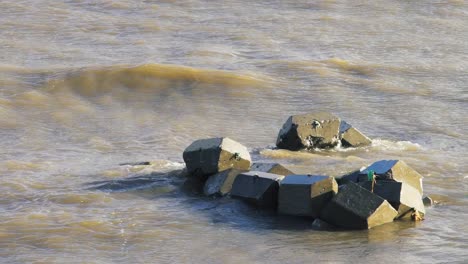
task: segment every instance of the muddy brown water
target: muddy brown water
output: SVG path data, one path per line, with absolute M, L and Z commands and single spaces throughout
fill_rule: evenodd
M 465 155 L 468 145 L 468 52 L 468 4 L 464 1 L 231 1 L 49 1 L 0 1 L 0 263 L 302 263 L 306 262 L 355 263 L 465 263 L 468 258 L 468 160 Z M 182 151 L 196 138 L 227 136 L 247 145 L 255 161 L 281 162 L 300 172 L 336 176 L 381 159 L 401 159 L 424 175 L 424 190 L 441 203 L 427 210 L 426 220 L 420 223 L 396 222 L 365 231 L 317 232 L 311 229 L 309 221 L 275 216 L 269 212 L 256 211 L 240 202 L 227 199 L 214 200 L 190 195 L 180 190 L 182 178 L 166 173 L 183 168 Z M 316 110 L 332 111 L 375 140 L 372 146 L 358 149 L 297 153 L 272 149 L 278 132 L 288 115 Z M 153 161 L 152 166 L 119 166 L 120 162 Z

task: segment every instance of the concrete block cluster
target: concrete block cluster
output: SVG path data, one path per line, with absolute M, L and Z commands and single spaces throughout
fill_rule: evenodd
M 250 154 L 245 146 L 229 138 L 210 138 L 195 141 L 185 149 L 183 156 L 186 166 L 187 182 L 200 189 L 205 196 L 218 197 L 226 196 L 243 200 L 261 209 L 275 210 L 279 214 L 303 217 L 313 220 L 312 228 L 321 229 L 339 228 L 352 229 L 367 229 L 401 219 L 423 220 L 425 213 L 424 204 L 433 204 L 429 198 L 422 199 L 423 189 L 421 175 L 401 160 L 382 160 L 337 178 L 324 175 L 298 175 L 279 163 L 252 163 Z M 328 148 L 338 145 L 355 147 L 369 145 L 371 141 L 350 125 L 330 113 L 314 113 L 290 117 L 281 130 L 278 137 L 277 146 L 292 150 L 315 148 Z

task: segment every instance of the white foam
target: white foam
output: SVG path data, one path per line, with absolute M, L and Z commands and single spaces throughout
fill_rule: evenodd
M 423 148 L 420 144 L 411 142 L 412 141 L 396 141 L 396 142 L 388 140 L 380 139 L 373 139 L 372 142 L 372 148 L 376 148 L 382 150 L 388 150 L 409 151 L 417 151 L 423 149 Z

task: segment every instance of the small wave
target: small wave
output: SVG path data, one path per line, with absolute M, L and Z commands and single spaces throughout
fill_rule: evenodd
M 165 173 L 176 170 L 180 170 L 185 167 L 185 163 L 166 160 L 155 160 L 153 161 L 135 162 L 131 162 L 121 163 L 119 167 L 103 171 L 99 173 L 99 174 L 109 178 L 122 177 L 126 177 L 131 175 L 135 176 L 148 174 L 155 173 Z
M 39 171 L 47 169 L 50 165 L 44 162 L 33 162 L 14 160 L 7 160 L 5 161 L 0 162 L 0 171 L 6 170 L 7 171 Z
M 273 147 L 269 147 L 265 149 L 261 150 L 256 150 L 260 155 L 265 157 L 277 159 L 311 159 L 309 158 L 343 159 L 347 156 L 333 156 L 334 152 L 354 154 L 353 153 L 365 151 L 367 152 L 373 149 L 375 150 L 398 151 L 417 151 L 423 149 L 421 145 L 408 141 L 393 141 L 381 139 L 374 139 L 371 146 L 352 148 L 345 148 L 338 146 L 332 149 L 315 149 L 308 151 L 293 151 L 282 149 L 276 149 Z
M 332 67 L 339 69 L 339 70 L 353 73 L 365 76 L 369 76 L 375 74 L 375 68 L 371 65 L 356 64 L 339 58 L 333 58 L 321 61 L 323 63 Z
M 126 89 L 124 96 L 131 92 L 138 92 L 151 93 L 179 87 L 189 88 L 200 87 L 200 85 L 211 85 L 234 88 L 245 87 L 262 87 L 268 84 L 267 78 L 227 71 L 194 68 L 190 67 L 175 65 L 151 64 L 147 64 L 133 67 L 120 65 L 97 68 L 88 68 L 71 72 L 61 78 L 57 78 L 49 81 L 47 85 L 47 91 L 54 93 L 59 93 L 65 91 L 71 91 L 83 96 L 91 97 L 110 93 L 117 94 L 119 89 Z
M 260 150 L 260 155 L 264 156 L 265 157 L 276 159 L 297 159 L 301 160 L 316 159 L 338 159 L 336 160 L 343 159 L 340 157 L 336 157 L 328 155 L 327 152 L 323 151 L 316 151 L 312 152 L 306 151 L 293 151 L 282 149 L 265 149 L 261 151 Z
M 381 139 L 373 139 L 372 142 L 372 146 L 370 147 L 380 150 L 387 150 L 408 151 L 417 151 L 423 149 L 423 148 L 420 144 L 411 142 L 409 141 L 393 141 Z

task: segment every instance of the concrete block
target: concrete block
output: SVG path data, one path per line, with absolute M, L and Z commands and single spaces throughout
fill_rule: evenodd
M 425 213 L 425 210 L 421 195 L 418 190 L 406 183 L 397 182 L 391 181 L 379 180 L 381 181 L 375 181 L 372 192 L 386 200 L 397 210 L 398 214 L 395 218 L 401 218 L 408 215 L 408 213 L 416 211 L 423 217 Z M 363 187 L 370 191 L 372 190 L 372 182 L 370 181 L 358 183 Z
M 231 196 L 240 198 L 252 203 L 258 207 L 274 209 L 277 207 L 279 183 L 285 176 L 262 172 L 252 171 L 250 172 L 242 173 L 237 176 L 232 186 L 231 192 Z
M 312 223 L 312 229 L 324 231 L 336 230 L 338 228 L 318 218 L 316 218 Z
M 361 172 L 360 170 L 356 170 L 346 173 L 345 175 L 339 176 L 336 179 L 336 180 L 340 186 L 349 182 L 358 183 L 361 176 Z
M 341 145 L 344 147 L 359 147 L 371 145 L 372 143 L 371 139 L 370 139 L 359 131 L 359 130 L 353 127 L 346 122 L 345 121 L 341 121 L 339 134 L 340 134 Z
M 223 196 L 227 195 L 231 191 L 233 183 L 238 174 L 247 171 L 243 171 L 235 169 L 228 169 L 210 176 L 205 183 L 203 191 L 206 196 Z
M 421 195 L 423 194 L 423 190 L 422 181 L 423 178 L 420 174 L 410 167 L 404 162 L 400 160 L 382 160 L 374 163 L 369 166 L 360 173 L 366 175 L 370 170 L 374 171 L 377 181 L 382 180 L 389 180 L 393 181 L 406 183 L 418 190 Z
M 336 146 L 339 141 L 339 128 L 341 120 L 336 116 L 332 114 L 323 112 L 313 113 L 290 116 L 284 124 L 279 133 L 276 144 L 278 148 L 292 150 L 294 151 L 302 149 L 325 148 L 331 148 Z
M 120 163 L 119 166 L 147 166 L 151 165 L 151 162 L 147 161 L 143 161 L 145 162 L 132 162 Z
M 424 196 L 422 200 L 424 205 L 425 206 L 429 207 L 433 205 L 434 204 L 434 200 L 430 197 L 428 196 Z
M 338 185 L 336 181 L 333 177 L 316 175 L 287 175 L 281 182 L 279 189 L 278 208 L 278 212 L 282 214 L 301 216 L 305 216 L 314 218 L 318 217 L 323 208 L 332 198 L 338 191 Z
M 340 186 L 338 193 L 332 199 L 322 211 L 320 215 L 320 218 L 330 224 L 340 227 L 354 229 L 369 229 L 376 226 L 390 222 L 397 216 L 398 212 L 385 200 L 379 196 L 352 182 L 348 182 L 347 184 Z
M 243 170 L 249 170 L 251 163 L 250 155 L 246 147 L 231 139 L 224 137 L 226 138 L 218 138 L 202 139 L 194 141 L 191 145 L 186 148 L 183 154 L 183 158 L 186 164 L 187 172 L 191 175 L 199 177 L 206 177 L 209 175 L 232 168 Z
M 286 168 L 282 165 L 278 163 L 253 163 L 251 167 L 251 170 L 254 171 L 266 172 L 276 174 L 285 176 L 287 175 L 294 174 L 293 172 Z

